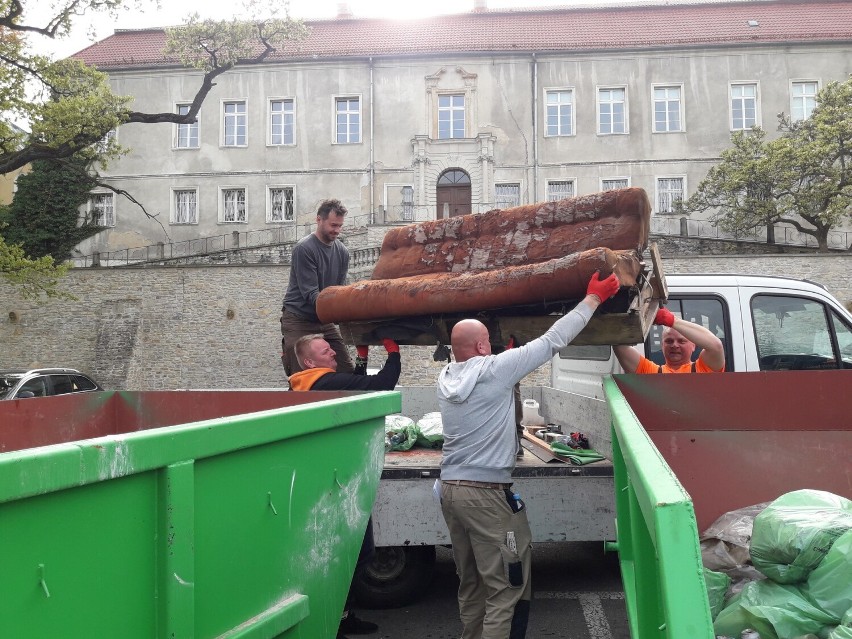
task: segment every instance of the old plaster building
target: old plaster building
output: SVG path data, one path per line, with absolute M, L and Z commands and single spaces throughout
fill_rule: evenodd
M 852 70 L 852 4 L 846 0 L 768 0 L 745 2 L 652 2 L 597 8 L 491 10 L 480 0 L 467 13 L 407 21 L 359 19 L 345 12 L 336 19 L 308 22 L 310 37 L 259 64 L 243 65 L 219 77 L 195 125 L 131 124 L 117 130 L 118 142 L 132 150 L 103 173 L 111 183 L 131 193 L 159 218 L 149 221 L 132 203 L 107 191 L 94 193 L 90 205 L 109 229 L 77 247 L 82 255 L 247 231 L 281 231 L 311 222 L 319 200 L 337 196 L 348 206 L 353 226 L 378 225 L 431 219 L 593 192 L 627 185 L 643 187 L 652 198 L 655 218 L 671 217 L 672 202 L 690 195 L 730 141 L 730 133 L 759 125 L 775 136 L 778 112 L 805 119 L 814 107 L 816 93 L 827 81 L 844 81 Z M 200 84 L 201 75 L 163 57 L 163 29 L 119 31 L 75 56 L 107 72 L 116 93 L 134 96 L 133 109 L 147 112 L 184 111 Z

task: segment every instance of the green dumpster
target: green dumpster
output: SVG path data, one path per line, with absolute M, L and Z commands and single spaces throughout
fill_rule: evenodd
M 285 391 L 165 391 L 161 392 L 109 392 L 0 402 L 0 637 L 244 638 L 251 639 L 282 637 L 321 639 L 334 638 L 383 467 L 384 416 L 401 410 L 400 393 L 293 393 Z
M 744 507 L 773 500 L 785 493 L 804 488 L 823 490 L 852 499 L 852 392 L 852 370 L 830 370 L 678 375 L 618 375 L 604 380 L 604 390 L 612 418 L 617 541 L 611 546 L 618 550 L 632 639 L 711 639 L 715 637 L 704 579 L 698 534 L 723 514 Z

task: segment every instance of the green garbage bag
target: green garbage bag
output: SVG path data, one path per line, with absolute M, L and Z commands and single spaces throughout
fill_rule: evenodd
M 837 619 L 813 605 L 804 597 L 796 585 L 779 584 L 767 579 L 747 584 L 739 594 L 733 597 L 714 620 L 714 634 L 737 638 L 747 627 L 757 631 L 761 639 L 789 639 L 809 634 L 824 636 L 824 632 L 837 624 Z
M 852 528 L 852 501 L 825 491 L 807 489 L 790 492 L 778 498 L 755 517 L 750 546 L 750 555 L 754 566 L 769 578 L 779 583 L 790 584 L 805 581 L 812 570 L 818 566 L 836 539 Z
M 441 448 L 443 444 L 443 433 L 442 420 L 440 412 L 431 412 L 424 415 L 417 423 L 418 432 L 417 445 L 429 448 Z
M 852 639 L 852 608 L 845 613 L 845 614 L 841 620 L 841 623 L 830 632 L 824 639 Z
M 731 581 L 730 577 L 723 573 L 710 570 L 705 567 L 703 570 L 705 582 L 707 590 L 711 613 L 711 618 L 714 619 L 724 607 L 726 593 Z
M 419 432 L 415 423 L 410 417 L 399 414 L 385 416 L 385 451 L 407 451 L 415 445 Z
M 836 540 L 819 565 L 810 574 L 805 584 L 801 586 L 802 593 L 811 603 L 825 611 L 836 619 L 838 624 L 846 612 L 852 610 L 852 530 L 848 530 Z

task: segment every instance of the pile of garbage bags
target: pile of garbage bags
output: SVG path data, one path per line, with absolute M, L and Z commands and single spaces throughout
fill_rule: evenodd
M 385 422 L 385 451 L 405 451 L 417 446 L 429 448 L 441 448 L 443 444 L 443 430 L 440 412 L 431 412 L 426 414 L 416 422 L 412 419 L 402 414 L 387 415 Z
M 774 501 L 727 513 L 714 522 L 701 536 L 702 557 L 715 634 L 720 638 L 740 638 L 745 633 L 761 639 L 852 639 L 852 501 L 828 492 L 815 490 L 800 490 L 783 495 Z

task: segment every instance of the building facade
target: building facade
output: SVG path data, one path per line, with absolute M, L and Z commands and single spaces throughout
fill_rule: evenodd
M 135 204 L 108 191 L 93 193 L 90 206 L 108 229 L 78 246 L 82 255 L 247 231 L 279 233 L 313 222 L 318 201 L 337 196 L 350 209 L 350 225 L 392 224 L 433 219 L 628 186 L 644 187 L 652 200 L 654 217 L 672 216 L 674 202 L 691 194 L 730 142 L 731 133 L 758 125 L 777 136 L 777 113 L 805 119 L 814 108 L 816 92 L 829 81 L 844 81 L 852 71 L 852 4 L 842 0 L 767 0 L 755 2 L 697 2 L 551 10 L 487 10 L 480 1 L 471 13 L 404 21 L 351 18 L 309 22 L 310 36 L 258 64 L 242 65 L 220 76 L 203 105 L 196 125 L 127 124 L 115 133 L 129 153 L 102 173 L 106 181 L 132 194 L 156 219 L 147 218 Z M 115 93 L 134 96 L 133 110 L 155 112 L 187 110 L 202 76 L 162 57 L 163 29 L 118 32 L 75 55 L 108 73 Z

